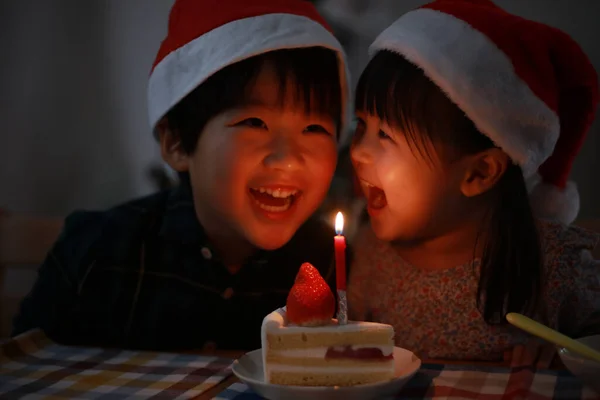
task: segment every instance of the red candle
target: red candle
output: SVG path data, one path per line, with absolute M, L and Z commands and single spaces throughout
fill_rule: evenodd
M 335 249 L 336 269 L 336 289 L 346 291 L 346 269 L 345 254 L 346 244 L 345 237 L 342 235 L 344 222 L 343 215 L 341 212 L 338 212 L 336 218 L 335 225 L 335 229 L 336 235 L 334 238 Z
M 342 213 L 338 212 L 335 223 L 335 227 L 336 235 L 334 239 L 336 266 L 336 281 L 338 300 L 338 308 L 337 319 L 340 324 L 347 324 L 348 319 L 347 314 L 346 283 L 346 266 L 345 255 L 346 243 L 345 238 L 342 234 L 343 230 L 344 221 Z

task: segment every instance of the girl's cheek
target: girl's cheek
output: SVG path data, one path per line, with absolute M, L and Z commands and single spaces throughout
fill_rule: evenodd
M 374 161 L 376 168 L 378 172 L 379 178 L 382 183 L 387 183 L 392 184 L 396 181 L 402 170 L 402 166 L 401 162 L 397 158 L 392 155 L 383 153 L 384 154 L 378 154 Z

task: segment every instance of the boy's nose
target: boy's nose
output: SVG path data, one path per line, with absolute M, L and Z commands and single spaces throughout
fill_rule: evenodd
M 303 157 L 302 152 L 298 145 L 294 142 L 293 138 L 282 136 L 274 138 L 270 145 L 268 153 L 264 160 L 264 165 L 273 169 L 285 171 L 293 171 L 301 168 L 303 161 Z

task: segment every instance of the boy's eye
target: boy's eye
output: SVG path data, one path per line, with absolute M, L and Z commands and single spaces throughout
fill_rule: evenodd
M 310 125 L 305 128 L 304 132 L 313 133 L 324 133 L 330 135 L 330 133 L 327 129 L 320 125 L 314 124 L 312 125 Z
M 243 125 L 254 128 L 267 129 L 267 126 L 265 122 L 258 118 L 248 118 L 238 123 L 237 125 Z

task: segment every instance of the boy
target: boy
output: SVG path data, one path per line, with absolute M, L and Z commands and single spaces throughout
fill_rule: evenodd
M 40 269 L 38 279 L 15 320 L 14 335 L 38 327 L 60 343 L 162 350 L 178 350 L 207 347 L 250 349 L 260 347 L 260 326 L 263 316 L 284 303 L 300 263 L 309 261 L 331 280 L 332 231 L 321 222 L 309 218 L 324 199 L 336 166 L 336 145 L 345 115 L 347 84 L 343 51 L 312 5 L 302 0 L 219 0 L 177 0 L 171 10 L 168 35 L 161 45 L 150 78 L 148 94 L 150 122 L 160 142 L 163 159 L 182 176 L 180 187 L 126 204 L 105 212 L 79 212 L 68 217 L 62 235 Z

